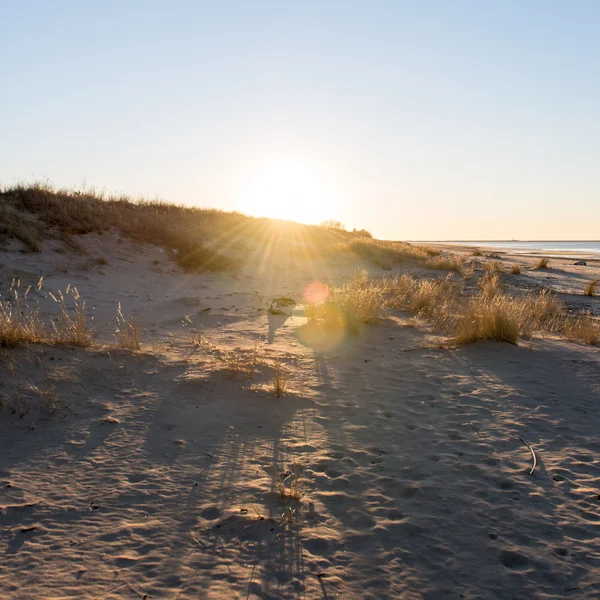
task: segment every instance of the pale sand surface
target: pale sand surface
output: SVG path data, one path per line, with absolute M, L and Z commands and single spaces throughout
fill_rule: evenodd
M 24 417 L 0 409 L 0 598 L 29 599 L 101 598 L 302 599 L 533 599 L 600 597 L 600 350 L 547 336 L 518 344 L 481 343 L 455 348 L 408 314 L 396 313 L 383 323 L 363 327 L 360 335 L 331 342 L 329 349 L 314 349 L 314 338 L 304 336 L 301 305 L 291 317 L 270 315 L 265 311 L 274 295 L 292 295 L 300 301 L 306 285 L 317 280 L 337 285 L 356 270 L 351 259 L 310 265 L 285 256 L 258 257 L 238 274 L 185 275 L 163 252 L 105 234 L 86 236 L 87 256 L 49 252 L 33 255 L 11 251 L 0 254 L 0 290 L 5 291 L 15 275 L 24 287 L 44 276 L 43 290 L 30 292 L 44 310 L 47 292 L 75 284 L 94 318 L 100 341 L 109 345 L 118 301 L 143 322 L 145 344 L 141 353 L 96 346 L 88 350 L 37 346 L 6 350 L 0 358 L 0 393 L 6 403 L 16 398 L 34 408 Z M 599 299 L 581 296 L 582 284 L 600 275 L 600 266 L 572 267 L 572 260 L 553 260 L 553 269 L 511 276 L 511 284 L 523 290 L 551 287 L 569 304 L 600 314 Z M 303 464 L 302 500 L 287 523 L 284 502 L 273 489 L 273 469 L 287 474 L 294 463 Z M 262 364 L 251 381 L 231 369 L 231 356 L 248 357 L 256 346 Z M 282 361 L 289 376 L 288 392 L 275 399 L 271 382 L 274 361 Z M 534 447 L 539 465 L 531 476 L 532 455 L 519 436 Z M 206 344 L 192 344 L 192 331 L 202 331 Z M 515 259 L 525 265 L 536 259 L 501 257 L 506 266 Z M 109 265 L 90 264 L 93 257 L 105 257 Z M 442 273 L 411 269 L 429 277 Z M 372 276 L 387 273 L 372 267 Z

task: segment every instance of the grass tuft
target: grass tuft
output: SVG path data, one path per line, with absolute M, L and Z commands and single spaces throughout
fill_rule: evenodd
M 53 343 L 79 346 L 86 347 L 92 344 L 92 332 L 88 326 L 85 314 L 85 303 L 81 298 L 76 288 L 72 288 L 69 284 L 64 293 L 59 289 L 56 296 L 50 292 L 49 295 L 58 306 L 60 311 L 60 317 L 56 320 L 52 321 L 50 337 Z M 70 298 L 73 305 L 73 309 L 69 311 L 68 300 Z
M 521 268 L 522 270 L 521 264 L 517 263 L 514 263 L 511 267 L 510 273 L 514 275 L 520 275 L 521 273 Z
M 548 258 L 547 257 L 543 257 L 539 259 L 534 268 L 537 269 L 545 269 L 549 268 L 550 264 L 550 262 Z
M 285 393 L 287 388 L 288 380 L 280 363 L 277 363 L 275 366 L 273 378 L 272 382 L 275 395 L 277 398 L 281 398 Z
M 600 280 L 595 280 L 588 282 L 584 287 L 583 295 L 588 296 L 592 297 L 596 295 L 596 289 L 598 285 L 599 281 Z
M 127 319 L 123 313 L 120 302 L 119 301 L 117 312 L 117 326 L 115 334 L 118 348 L 137 350 L 141 349 L 141 331 L 139 321 L 136 319 Z

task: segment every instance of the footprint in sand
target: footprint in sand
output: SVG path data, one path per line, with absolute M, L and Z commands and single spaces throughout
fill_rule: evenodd
M 201 511 L 200 514 L 201 517 L 207 520 L 215 520 L 219 518 L 222 514 L 221 510 L 215 506 L 209 506 Z
M 501 552 L 500 557 L 500 561 L 505 567 L 513 569 L 523 569 L 527 567 L 529 563 L 529 559 L 524 555 L 517 552 L 505 550 Z

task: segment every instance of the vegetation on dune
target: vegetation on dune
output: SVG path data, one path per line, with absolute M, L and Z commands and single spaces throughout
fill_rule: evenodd
M 426 268 L 434 270 L 444 270 L 453 271 L 460 274 L 462 273 L 466 263 L 465 259 L 461 256 L 457 255 L 446 255 L 444 256 L 441 255 L 428 258 L 424 264 Z
M 43 320 L 34 304 L 27 301 L 30 288 L 22 292 L 13 280 L 8 300 L 0 301 L 0 346 L 9 348 L 27 343 L 61 345 L 89 346 L 92 342 L 92 332 L 85 314 L 85 303 L 80 297 L 77 289 L 67 285 L 65 292 L 59 291 L 55 294 L 49 293 L 50 297 L 58 307 L 58 315 L 53 318 Z M 41 288 L 41 279 L 37 288 Z
M 359 333 L 361 323 L 372 323 L 384 319 L 392 308 L 406 311 L 431 323 L 437 330 L 453 339 L 458 344 L 465 344 L 487 339 L 515 343 L 521 338 L 527 338 L 540 331 L 550 332 L 590 344 L 596 344 L 600 336 L 600 324 L 589 315 L 571 316 L 556 297 L 546 291 L 515 296 L 505 292 L 498 271 L 486 271 L 478 283 L 479 292 L 465 297 L 461 285 L 449 276 L 436 279 L 421 278 L 406 274 L 398 277 L 390 277 L 370 280 L 364 270 L 341 288 L 332 290 L 327 301 L 317 305 L 308 305 L 305 312 L 310 321 L 352 333 Z
M 107 195 L 90 190 L 80 191 L 56 189 L 46 184 L 31 184 L 0 188 L 0 239 L 13 238 L 20 240 L 28 252 L 39 252 L 44 239 L 59 239 L 73 251 L 83 252 L 83 248 L 73 236 L 91 233 L 102 233 L 113 230 L 134 241 L 162 246 L 186 270 L 199 272 L 231 270 L 241 265 L 252 250 L 263 248 L 272 250 L 274 242 L 279 251 L 304 258 L 324 257 L 341 252 L 349 252 L 387 269 L 407 258 L 423 260 L 440 253 L 436 250 L 404 243 L 374 240 L 367 230 L 347 231 L 341 222 L 329 219 L 320 226 L 301 225 L 297 223 L 252 217 L 239 213 L 177 205 L 161 201 L 135 200 L 129 197 Z

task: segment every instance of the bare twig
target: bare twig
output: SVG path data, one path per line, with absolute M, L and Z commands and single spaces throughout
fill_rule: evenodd
M 518 436 L 518 437 L 530 450 L 532 455 L 533 461 L 533 465 L 529 473 L 531 475 L 533 475 L 536 467 L 537 465 L 537 458 L 534 450 L 531 444 L 530 444 L 525 440 L 522 437 Z

